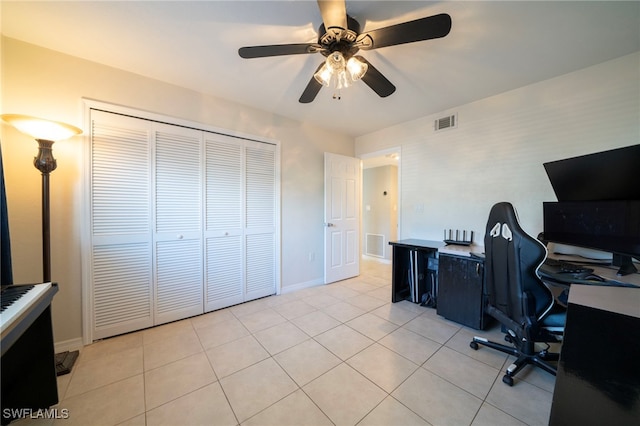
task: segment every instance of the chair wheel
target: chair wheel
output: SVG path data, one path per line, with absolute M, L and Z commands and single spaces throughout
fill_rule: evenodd
M 505 375 L 504 375 L 502 380 L 503 382 L 504 383 L 510 386 L 513 386 L 514 382 L 513 378 L 511 376 Z
M 480 349 L 479 348 L 479 346 L 477 342 L 473 341 L 468 345 L 473 349 L 476 350 Z
M 504 336 L 504 340 L 509 343 L 512 343 L 513 339 L 512 339 L 511 335 L 507 334 Z

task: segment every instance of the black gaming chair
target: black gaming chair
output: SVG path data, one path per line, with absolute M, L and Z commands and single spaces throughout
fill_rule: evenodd
M 513 386 L 513 376 L 527 364 L 533 364 L 554 375 L 557 368 L 548 361 L 558 361 L 558 354 L 548 352 L 549 344 L 544 350 L 536 351 L 535 342 L 561 342 L 566 314 L 564 308 L 556 304 L 553 293 L 541 280 L 537 272 L 547 255 L 546 247 L 539 241 L 525 233 L 520 226 L 513 206 L 505 201 L 493 206 L 490 212 L 484 240 L 485 256 L 485 274 L 487 297 L 486 312 L 501 323 L 502 330 L 506 332 L 505 339 L 510 345 L 495 343 L 480 337 L 474 337 L 470 344 L 471 348 L 476 349 L 483 345 L 517 357 L 516 361 L 507 368 L 503 383 Z

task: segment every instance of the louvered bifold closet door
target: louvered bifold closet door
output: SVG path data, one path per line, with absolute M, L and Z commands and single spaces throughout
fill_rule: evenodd
M 276 165 L 276 147 L 272 144 L 251 142 L 246 141 L 245 150 L 245 209 L 246 217 L 245 221 L 246 283 L 246 299 L 249 300 L 273 294 L 276 292 Z
M 243 154 L 243 142 L 235 138 L 205 132 L 206 191 L 205 272 L 205 312 L 244 302 L 244 271 L 243 226 L 243 171 L 244 167 Z
M 150 168 L 151 148 L 150 129 L 147 122 L 101 111 L 91 110 L 91 232 L 91 261 L 89 266 L 92 292 L 93 338 L 98 339 L 147 327 L 153 325 L 152 306 L 152 257 Z
M 159 324 L 203 313 L 202 214 L 202 132 L 190 129 L 155 123 L 154 127 L 155 145 L 155 266 L 156 280 L 155 303 L 155 323 Z

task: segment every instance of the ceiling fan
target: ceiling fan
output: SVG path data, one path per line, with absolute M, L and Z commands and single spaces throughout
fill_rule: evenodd
M 238 52 L 242 58 L 257 58 L 286 55 L 320 53 L 327 58 L 318 68 L 301 95 L 299 102 L 308 103 L 313 101 L 323 85 L 328 86 L 332 85 L 336 88 L 335 99 L 340 99 L 339 90 L 360 79 L 382 98 L 395 92 L 396 88 L 390 81 L 363 57 L 355 54 L 360 50 L 369 50 L 396 45 L 444 37 L 448 34 L 451 28 L 451 17 L 447 14 L 439 14 L 362 33 L 359 23 L 346 13 L 345 0 L 317 0 L 323 22 L 319 29 L 318 43 L 305 43 L 241 47 Z

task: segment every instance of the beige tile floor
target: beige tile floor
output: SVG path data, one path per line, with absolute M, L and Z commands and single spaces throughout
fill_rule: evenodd
M 109 425 L 414 425 L 547 425 L 555 377 L 529 367 L 519 375 L 513 388 L 500 381 L 509 357 L 487 348 L 469 349 L 469 342 L 474 334 L 502 340 L 498 326 L 481 333 L 439 317 L 434 309 L 421 307 L 409 302 L 390 303 L 391 266 L 365 260 L 360 277 L 332 284 L 266 298 L 181 321 L 97 342 L 83 349 L 71 374 L 59 377 L 60 410 L 67 410 L 69 417 L 61 421 L 24 419 L 16 424 Z

